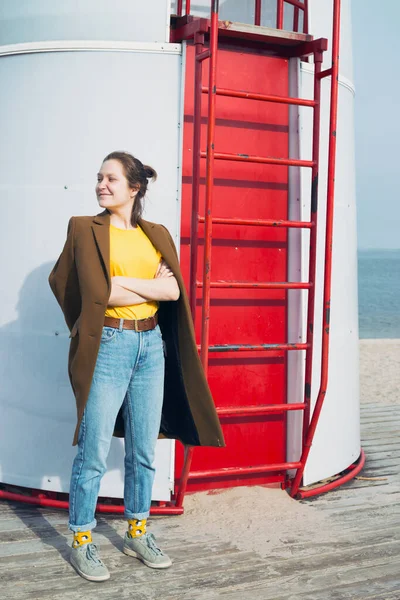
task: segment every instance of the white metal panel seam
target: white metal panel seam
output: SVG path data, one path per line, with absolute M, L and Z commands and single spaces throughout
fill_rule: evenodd
M 155 53 L 179 55 L 182 53 L 182 44 L 135 42 L 126 42 L 87 40 L 57 40 L 55 41 L 47 41 L 13 44 L 0 46 L 0 56 L 47 52 L 93 51 L 122 52 L 128 52 Z
M 355 97 L 355 87 L 353 83 L 347 78 L 343 76 L 339 75 L 339 79 L 338 80 L 340 85 L 350 90 Z M 301 69 L 306 72 L 313 74 L 314 70 L 313 65 L 311 65 L 306 63 L 302 63 L 301 65 Z M 326 78 L 326 79 L 330 79 L 330 76 Z

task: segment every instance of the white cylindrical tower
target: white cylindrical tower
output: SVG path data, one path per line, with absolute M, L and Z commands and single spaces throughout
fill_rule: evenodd
M 357 244 L 354 147 L 354 94 L 352 58 L 350 1 L 341 0 L 339 83 L 334 212 L 332 280 L 330 320 L 329 369 L 327 392 L 303 478 L 304 485 L 308 485 L 337 474 L 349 467 L 360 455 L 359 375 L 358 352 Z M 318 222 L 317 264 L 313 367 L 311 398 L 313 410 L 320 389 L 324 258 L 330 103 L 330 76 L 322 80 L 321 99 L 321 123 Z M 323 70 L 331 67 L 332 15 L 332 0 L 310 0 L 309 5 L 309 31 L 315 38 L 326 37 L 329 41 L 328 51 L 324 55 Z M 312 112 L 302 108 L 299 115 L 299 150 L 302 157 L 311 158 Z M 288 376 L 289 401 L 299 401 L 298 390 L 303 388 L 302 358 L 291 355 Z M 301 61 L 298 79 L 300 96 L 308 98 L 313 97 L 313 65 Z M 300 447 L 301 416 L 291 414 L 288 441 L 289 460 L 298 455 Z M 289 256 L 296 268 L 300 267 L 302 280 L 306 282 L 308 275 L 308 236 L 303 233 L 300 255 L 292 247 Z M 311 181 L 309 174 L 301 172 L 301 206 L 298 213 L 301 220 L 306 220 L 310 215 Z M 292 328 L 292 336 L 305 336 L 307 304 L 303 293 L 302 306 L 293 304 L 293 311 L 302 310 L 302 317 L 298 322 L 298 329 Z M 296 254 L 301 256 L 301 262 L 297 263 Z
M 4 0 L 0 20 L 0 76 L 3 84 L 0 111 L 3 139 L 0 164 L 4 208 L 1 250 L 4 290 L 0 327 L 1 387 L 0 482 L 67 493 L 74 450 L 71 446 L 75 417 L 75 404 L 67 374 L 68 330 L 46 280 L 65 240 L 69 216 L 99 213 L 94 190 L 96 174 L 104 156 L 113 150 L 129 150 L 158 171 L 158 183 L 150 189 L 145 217 L 166 224 L 178 244 L 181 227 L 182 138 L 186 45 L 170 43 L 170 14 L 175 12 L 176 3 L 165 0 L 116 0 L 111 4 L 106 0 L 62 4 L 44 0 L 17 3 Z M 358 363 L 357 280 L 354 142 L 350 0 L 342 0 L 332 287 L 331 297 L 329 373 L 327 393 L 303 480 L 306 485 L 337 474 L 353 463 L 360 455 Z M 322 81 L 317 267 L 313 373 L 311 396 L 313 409 L 320 386 L 321 342 L 330 88 L 330 77 Z M 298 167 L 289 167 L 288 218 L 301 221 L 310 220 L 311 175 Z M 311 159 L 312 115 L 311 108 L 290 109 L 288 138 L 291 158 Z M 174 442 L 163 440 L 158 445 L 153 499 L 170 500 L 174 477 Z M 288 281 L 308 281 L 309 233 L 298 230 L 289 232 Z M 307 291 L 291 290 L 288 294 L 288 342 L 306 341 Z M 100 495 L 118 498 L 123 496 L 123 441 L 114 439 Z M 289 67 L 289 91 L 293 97 L 313 98 L 313 65 L 291 57 Z M 308 0 L 310 35 L 332 39 L 332 0 Z M 290 352 L 287 361 L 287 403 L 304 401 L 304 352 Z M 220 0 L 220 19 L 254 23 L 254 1 Z M 287 460 L 298 461 L 301 451 L 302 413 L 288 413 Z M 263 0 L 261 26 L 276 27 L 276 0 Z M 192 6 L 192 15 L 208 16 L 211 0 L 198 0 Z M 293 22 L 293 7 L 285 5 L 284 28 Z M 322 68 L 329 68 L 331 53 L 329 48 Z
M 166 0 L 152 0 L 140 3 L 127 0 L 63 3 L 41 0 L 18 3 L 6 0 L 2 4 L 0 34 L 0 76 L 3 91 L 0 101 L 0 115 L 3 140 L 0 164 L 3 209 L 1 247 L 3 281 L 0 329 L 1 426 L 0 445 L 0 482 L 67 493 L 72 462 L 76 449 L 71 446 L 76 419 L 75 402 L 67 376 L 68 328 L 46 280 L 64 244 L 68 219 L 73 215 L 94 215 L 100 211 L 94 191 L 97 173 L 103 158 L 112 150 L 128 150 L 155 168 L 159 176 L 157 184 L 149 189 L 146 218 L 164 222 L 175 237 L 179 234 L 179 221 L 181 86 L 181 45 L 168 44 L 170 9 Z M 154 499 L 169 500 L 173 482 L 173 441 L 159 440 L 156 460 L 157 474 L 153 492 Z M 106 472 L 99 495 L 118 498 L 123 496 L 123 441 L 114 438 Z

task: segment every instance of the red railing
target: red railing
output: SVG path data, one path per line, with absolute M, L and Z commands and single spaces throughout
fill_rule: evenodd
M 340 0 L 333 1 L 332 67 L 322 72 L 322 56 L 327 47 L 326 40 L 317 40 L 311 43 L 301 55 L 312 54 L 314 58 L 314 100 L 268 96 L 246 92 L 217 88 L 216 71 L 218 40 L 218 0 L 212 0 L 209 49 L 205 49 L 205 31 L 198 31 L 193 35 L 196 52 L 194 114 L 192 213 L 190 283 L 190 296 L 193 318 L 195 314 L 196 289 L 203 288 L 200 358 L 207 374 L 209 352 L 224 352 L 244 350 L 240 345 L 209 346 L 210 308 L 210 294 L 212 288 L 221 287 L 245 288 L 252 284 L 237 282 L 211 282 L 212 225 L 216 223 L 227 225 L 244 224 L 240 219 L 212 218 L 213 170 L 215 160 L 240 161 L 311 168 L 312 174 L 311 199 L 311 221 L 306 223 L 282 221 L 281 227 L 310 228 L 309 282 L 299 283 L 283 282 L 258 284 L 260 288 L 308 289 L 307 342 L 302 344 L 294 343 L 246 346 L 246 351 L 267 351 L 279 349 L 283 351 L 306 350 L 304 402 L 291 405 L 218 408 L 218 413 L 221 419 L 238 414 L 242 415 L 303 410 L 303 439 L 301 456 L 298 462 L 229 469 L 213 469 L 199 472 L 189 472 L 194 448 L 186 447 L 184 465 L 176 501 L 176 507 L 182 506 L 188 479 L 193 480 L 206 477 L 217 478 L 241 474 L 262 473 L 278 469 L 284 471 L 296 468 L 296 474 L 291 484 L 291 496 L 302 495 L 299 489 L 325 396 L 328 379 L 329 319 L 332 257 L 332 236 L 337 112 Z M 286 159 L 222 153 L 214 150 L 216 99 L 218 95 L 249 100 L 307 106 L 313 109 L 313 127 L 312 160 Z M 324 297 L 322 355 L 320 380 L 321 384 L 311 421 L 311 387 L 315 298 L 316 256 L 319 163 L 321 79 L 331 75 L 331 91 L 329 152 L 325 256 L 320 258 L 325 266 L 324 281 Z M 295 0 L 277 0 L 277 28 L 283 29 L 284 2 L 294 7 L 294 28 L 298 27 L 300 10 L 304 11 L 303 26 L 306 32 L 308 28 L 308 3 Z M 207 147 L 205 152 L 200 149 L 201 107 L 201 94 L 208 94 L 208 112 Z M 206 204 L 204 218 L 198 214 L 199 206 L 200 159 L 206 159 Z M 198 223 L 204 223 L 204 250 L 203 281 L 197 281 Z M 202 62 L 210 58 L 208 88 L 202 87 Z M 256 25 L 261 22 L 261 2 L 255 2 Z M 261 223 L 248 219 L 246 225 L 253 226 Z M 274 226 L 272 221 L 264 220 L 262 226 Z
M 293 6 L 293 26 L 291 31 L 298 32 L 299 30 L 300 12 L 303 12 L 303 22 L 302 33 L 308 33 L 308 0 L 277 0 L 276 13 L 276 29 L 285 29 L 284 24 L 284 10 L 285 4 Z M 261 25 L 262 15 L 262 0 L 255 0 L 254 17 L 254 25 L 259 26 Z M 177 14 L 179 17 L 183 16 L 183 0 L 177 0 Z M 185 14 L 186 16 L 190 15 L 191 7 L 191 0 L 186 0 L 185 5 Z

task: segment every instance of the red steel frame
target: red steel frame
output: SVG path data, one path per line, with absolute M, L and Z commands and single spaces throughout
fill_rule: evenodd
M 151 515 L 183 514 L 183 502 L 189 478 L 194 479 L 263 473 L 296 469 L 296 475 L 288 484 L 291 497 L 304 498 L 330 490 L 355 476 L 363 468 L 365 457 L 363 450 L 357 464 L 351 465 L 347 473 L 328 484 L 308 491 L 299 489 L 326 393 L 328 381 L 329 329 L 334 201 L 338 82 L 340 19 L 340 0 L 333 1 L 332 67 L 321 72 L 323 52 L 326 48 L 326 40 L 317 40 L 307 45 L 307 53 L 315 56 L 314 100 L 262 95 L 216 88 L 219 0 L 211 0 L 210 40 L 209 49 L 204 49 L 206 31 L 198 31 L 194 34 L 195 54 L 195 81 L 191 242 L 190 273 L 190 301 L 194 320 L 195 310 L 196 288 L 203 287 L 202 320 L 200 353 L 204 370 L 207 375 L 209 352 L 237 351 L 306 350 L 304 403 L 221 408 L 217 410 L 220 417 L 262 415 L 303 409 L 303 446 L 300 461 L 257 466 L 190 472 L 194 447 L 185 447 L 184 464 L 176 496 L 175 503 L 163 503 L 151 509 Z M 246 161 L 267 164 L 307 167 L 312 169 L 311 222 L 212 218 L 214 160 Z M 306 343 L 282 344 L 209 346 L 210 306 L 210 290 L 223 287 L 273 289 L 307 289 L 309 294 Z M 212 224 L 297 228 L 310 229 L 309 282 L 269 282 L 256 284 L 241 282 L 212 282 L 211 276 Z M 310 107 L 314 110 L 313 127 L 312 161 L 216 153 L 214 147 L 216 99 L 218 95 L 249 100 Z M 320 99 L 321 79 L 331 75 L 331 85 L 326 226 L 322 337 L 321 375 L 319 392 L 310 423 L 311 387 L 315 292 L 319 157 Z M 0 498 L 59 508 L 68 508 L 68 501 L 56 500 L 57 494 L 42 492 L 33 497 L 0 490 Z M 304 11 L 303 32 L 308 33 L 308 0 L 277 0 L 277 29 L 283 29 L 283 17 L 284 3 L 294 6 L 294 31 L 298 30 L 299 10 Z M 208 93 L 208 113 L 207 152 L 200 151 L 201 97 L 202 93 Z M 205 223 L 203 281 L 196 281 L 197 265 L 198 223 Z M 201 158 L 206 158 L 206 194 L 205 217 L 199 216 L 200 163 Z M 97 512 L 123 513 L 123 505 L 97 504 Z M 202 87 L 202 61 L 210 59 L 208 88 Z M 255 0 L 255 25 L 261 24 L 261 0 Z M 182 16 L 183 0 L 178 0 L 177 7 L 178 16 Z M 186 15 L 190 15 L 190 0 L 186 0 Z
M 277 11 L 276 28 L 279 29 L 284 29 L 284 7 L 285 3 L 294 7 L 293 22 L 293 31 L 298 32 L 300 10 L 303 12 L 303 33 L 308 33 L 308 0 L 301 1 L 297 0 L 277 0 L 277 6 L 276 13 Z M 262 6 L 262 0 L 255 0 L 255 12 L 254 25 L 259 26 L 261 25 Z M 183 0 L 177 0 L 177 14 L 179 17 L 183 16 Z M 190 15 L 191 9 L 191 0 L 186 0 L 185 5 L 185 16 Z
M 189 472 L 194 448 L 186 448 L 184 464 L 176 505 L 182 505 L 188 479 L 194 479 L 263 473 L 270 471 L 296 469 L 296 475 L 289 484 L 291 497 L 304 497 L 317 494 L 337 486 L 355 476 L 364 463 L 365 457 L 363 451 L 357 465 L 350 465 L 349 473 L 326 486 L 315 488 L 311 491 L 298 491 L 301 482 L 325 396 L 328 379 L 329 322 L 331 280 L 335 165 L 338 83 L 340 16 L 340 0 L 333 1 L 332 66 L 325 71 L 321 71 L 323 53 L 326 49 L 326 40 L 317 40 L 307 47 L 307 54 L 314 54 L 314 100 L 307 100 L 263 95 L 216 88 L 216 69 L 218 42 L 218 0 L 212 0 L 209 50 L 204 50 L 204 32 L 194 34 L 194 43 L 196 48 L 193 159 L 192 222 L 191 234 L 190 296 L 193 318 L 195 318 L 196 288 L 203 288 L 201 339 L 200 353 L 204 369 L 207 375 L 209 352 L 265 350 L 306 350 L 304 402 L 299 404 L 241 407 L 217 409 L 219 416 L 239 416 L 261 415 L 292 410 L 304 410 L 303 423 L 303 444 L 300 462 L 273 464 L 244 468 L 231 468 Z M 213 170 L 215 160 L 245 161 L 267 164 L 308 167 L 312 169 L 311 222 L 270 221 L 212 218 Z M 258 284 L 239 282 L 211 282 L 212 227 L 213 223 L 226 225 L 269 226 L 292 227 L 310 229 L 309 281 L 304 283 L 274 282 Z M 210 288 L 222 288 L 307 289 L 309 293 L 307 324 L 307 339 L 305 344 L 271 344 L 248 346 L 233 345 L 209 346 L 210 308 Z M 267 102 L 275 102 L 314 108 L 312 161 L 219 153 L 214 150 L 216 99 L 217 95 Z M 324 299 L 321 374 L 321 382 L 316 404 L 310 422 L 315 294 L 319 160 L 321 79 L 331 75 L 331 96 L 329 134 L 329 152 L 324 283 Z M 277 28 L 283 29 L 283 11 L 285 2 L 294 6 L 294 30 L 298 29 L 299 11 L 304 10 L 303 31 L 308 31 L 308 3 L 295 0 L 277 0 Z M 207 150 L 203 153 L 200 148 L 200 114 L 202 93 L 208 93 L 208 115 Z M 198 215 L 199 203 L 200 159 L 206 159 L 206 194 L 205 217 Z M 204 248 L 203 281 L 197 281 L 198 223 L 205 224 Z M 202 86 L 202 62 L 210 58 L 208 89 Z M 261 1 L 255 0 L 255 26 L 261 23 Z

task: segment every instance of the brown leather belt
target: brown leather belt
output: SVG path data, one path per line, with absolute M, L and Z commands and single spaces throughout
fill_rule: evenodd
M 158 315 L 157 312 L 154 316 L 144 319 L 136 320 L 126 319 L 122 319 L 105 316 L 104 319 L 104 326 L 119 328 L 121 320 L 123 321 L 122 328 L 125 329 L 134 330 L 138 332 L 142 331 L 146 331 L 154 329 L 158 323 Z

